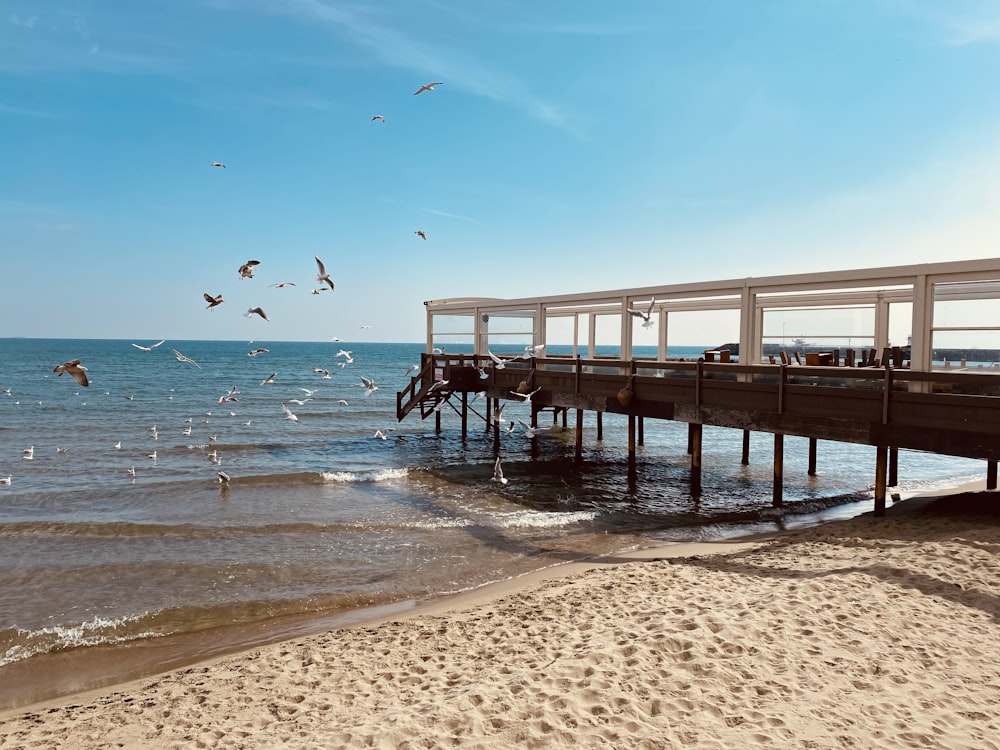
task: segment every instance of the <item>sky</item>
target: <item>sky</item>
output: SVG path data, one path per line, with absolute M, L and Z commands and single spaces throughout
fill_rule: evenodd
M 0 0 L 0 337 L 345 341 L 423 342 L 425 300 L 458 297 L 525 297 L 688 282 L 1000 256 L 1000 4 L 992 0 L 624 0 L 353 0 L 46 0 Z M 337 288 L 315 295 L 316 255 L 323 260 Z M 236 269 L 250 258 L 261 261 L 252 279 L 240 279 Z M 224 304 L 206 310 L 205 294 L 223 295 Z M 259 305 L 271 320 L 242 314 Z M 416 96 L 421 84 L 443 83 Z

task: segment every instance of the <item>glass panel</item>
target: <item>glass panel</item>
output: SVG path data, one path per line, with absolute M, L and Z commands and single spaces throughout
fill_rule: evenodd
M 994 299 L 980 299 L 978 300 L 955 300 L 945 301 L 937 300 L 934 305 L 933 318 L 933 327 L 963 327 L 1000 326 L 1000 300 Z
M 913 306 L 911 302 L 903 303 L 889 303 L 888 345 L 893 346 L 905 347 L 910 346 L 912 331 L 912 312 Z
M 596 357 L 621 357 L 621 315 L 617 314 L 595 315 L 595 337 Z
M 667 321 L 668 357 L 698 358 L 705 350 L 722 349 L 725 345 L 738 343 L 740 328 L 740 310 L 704 310 L 699 311 L 669 312 Z
M 432 318 L 434 335 L 443 334 L 454 334 L 459 333 L 473 335 L 475 326 L 474 315 L 434 315 Z
M 864 307 L 775 309 L 765 310 L 763 317 L 763 342 L 791 347 L 797 346 L 848 347 L 871 346 L 874 339 L 874 329 L 875 309 L 873 305 Z
M 1000 331 L 934 331 L 932 338 L 932 359 L 935 367 L 943 366 L 946 360 L 951 366 L 960 366 L 963 359 L 969 367 L 982 365 L 995 366 L 1000 360 Z

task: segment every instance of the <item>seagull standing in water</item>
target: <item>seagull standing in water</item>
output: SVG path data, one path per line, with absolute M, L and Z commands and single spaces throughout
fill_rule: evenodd
M 634 317 L 642 319 L 644 321 L 642 325 L 645 328 L 652 327 L 654 323 L 652 316 L 653 309 L 655 305 L 655 298 L 650 301 L 648 310 L 645 312 L 631 308 L 626 308 L 627 312 Z
M 323 262 L 318 256 L 314 256 L 315 262 L 317 263 L 318 271 L 316 278 L 316 281 L 328 283 L 330 290 L 335 290 L 335 285 L 326 270 Z
M 33 460 L 34 454 L 34 445 L 26 449 L 23 449 L 23 458 L 26 460 Z
M 501 465 L 501 459 L 498 457 L 495 462 L 494 467 L 494 472 L 491 480 L 499 483 L 504 486 L 507 485 L 508 481 L 506 477 L 504 477 Z
M 86 374 L 87 368 L 81 365 L 81 359 L 75 359 L 53 368 L 53 370 L 60 377 L 65 372 L 71 375 L 78 384 L 84 387 L 89 386 L 89 380 Z
M 425 84 L 419 87 L 418 90 L 413 93 L 413 95 L 418 95 L 426 91 L 433 91 L 435 86 L 439 85 L 443 85 L 443 82 L 430 82 L 432 83 Z
M 218 471 L 218 478 L 219 484 L 223 487 L 228 487 L 230 483 L 231 479 L 229 475 L 224 471 Z
M 148 347 L 133 343 L 131 345 L 143 351 L 147 352 L 151 352 L 155 348 L 165 343 L 165 340 L 160 340 L 160 341 L 149 346 Z

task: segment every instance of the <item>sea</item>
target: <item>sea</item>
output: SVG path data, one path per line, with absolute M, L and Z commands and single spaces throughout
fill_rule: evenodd
M 661 544 L 722 539 L 786 529 L 864 513 L 873 509 L 874 448 L 820 441 L 817 474 L 808 476 L 808 440 L 785 440 L 784 508 L 771 508 L 772 438 L 753 434 L 748 465 L 741 465 L 742 431 L 709 427 L 704 429 L 702 493 L 690 493 L 686 425 L 647 419 L 633 480 L 628 477 L 626 417 L 607 414 L 599 441 L 593 413 L 585 418 L 583 456 L 577 461 L 573 420 L 566 431 L 547 411 L 539 415 L 545 431 L 532 442 L 516 422 L 531 419 L 527 404 L 508 402 L 499 452 L 508 484 L 492 481 L 495 453 L 482 399 L 475 401 L 465 440 L 458 415 L 444 409 L 440 431 L 416 413 L 396 422 L 396 395 L 407 383 L 424 345 L 354 342 L 165 341 L 0 339 L 0 482 L 0 540 L 0 710 L 151 674 L 228 652 L 406 611 L 419 603 L 563 563 Z M 982 479 L 984 462 L 902 451 L 899 463 L 899 497 Z M 88 388 L 52 368 L 75 358 L 88 368 Z M 696 356 L 710 346 L 671 348 L 671 356 Z M 369 393 L 362 376 L 378 387 Z

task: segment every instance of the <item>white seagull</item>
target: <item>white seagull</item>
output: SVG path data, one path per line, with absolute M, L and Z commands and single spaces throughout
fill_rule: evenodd
M 443 82 L 430 82 L 432 83 L 425 84 L 419 87 L 418 91 L 415 91 L 413 95 L 418 95 L 426 91 L 433 91 L 435 86 L 439 85 L 443 85 Z
M 136 475 L 135 467 L 133 466 L 134 467 L 130 467 L 127 471 L 128 476 L 132 478 L 133 479 L 135 479 Z
M 488 351 L 488 355 L 493 362 L 495 369 L 504 369 L 508 360 L 505 360 L 492 353 L 491 351 Z
M 26 449 L 23 449 L 23 458 L 26 460 L 33 460 L 34 454 L 34 445 Z
M 253 275 L 255 267 L 260 264 L 260 261 L 254 260 L 249 260 L 238 268 L 238 272 L 240 280 L 247 278 L 253 278 Z
M 385 122 L 385 117 L 379 114 L 375 114 L 371 119 L 371 121 L 379 121 L 383 123 Z
M 525 437 L 530 439 L 545 431 L 545 428 L 533 427 L 518 418 L 518 422 L 524 431 Z
M 219 484 L 224 487 L 228 487 L 231 481 L 230 477 L 227 473 L 223 471 L 218 471 L 218 478 Z
M 318 273 L 315 279 L 320 282 L 326 282 L 331 290 L 335 290 L 335 284 L 328 274 L 322 261 L 318 256 L 314 256 L 318 269 Z
M 366 390 L 366 395 L 369 396 L 373 394 L 378 388 L 374 381 L 361 375 L 361 380 Z
M 252 357 L 256 357 L 258 354 L 262 354 L 269 353 L 269 350 L 265 348 L 259 348 L 248 353 L 248 356 Z
M 642 325 L 644 328 L 648 328 L 654 325 L 654 322 L 652 318 L 652 313 L 656 302 L 654 297 L 650 302 L 648 310 L 645 312 L 631 308 L 626 308 L 628 313 L 634 317 L 640 318 L 644 321 Z
M 211 166 L 219 168 L 227 168 L 226 164 L 220 162 L 214 161 L 211 164 Z
M 270 284 L 269 286 L 277 288 L 283 288 L 287 286 L 293 286 L 297 285 L 293 282 L 280 282 L 278 283 Z
M 525 359 L 530 359 L 540 355 L 541 351 L 545 346 L 543 343 L 538 345 L 529 345 L 525 346 L 524 353 L 519 357 Z
M 282 407 L 284 412 L 286 416 L 286 419 L 297 423 L 299 420 L 298 416 L 291 412 L 286 403 L 282 403 Z
M 262 308 L 258 307 L 254 307 L 248 309 L 244 315 L 249 318 L 255 314 L 259 316 L 266 321 L 269 320 L 265 312 Z
M 160 341 L 149 346 L 148 347 L 133 343 L 131 345 L 143 351 L 148 352 L 157 347 L 165 343 L 165 340 L 160 340 Z
M 277 374 L 276 371 L 262 381 L 261 385 L 273 384 L 275 378 Z
M 11 485 L 12 483 L 12 478 L 9 474 L 7 477 L 1 478 L 0 479 L 0 485 Z
M 509 481 L 504 477 L 501 465 L 501 461 L 499 457 L 495 460 L 494 471 L 491 481 L 499 482 L 502 485 L 506 485 Z
M 523 394 L 516 391 L 509 391 L 509 393 L 513 395 L 523 399 L 525 403 L 530 403 L 533 396 L 541 390 L 541 387 L 539 387 L 527 394 Z
M 200 368 L 200 365 L 192 359 L 187 357 L 177 350 L 171 349 L 178 361 L 182 362 L 186 362 L 192 365 Z

